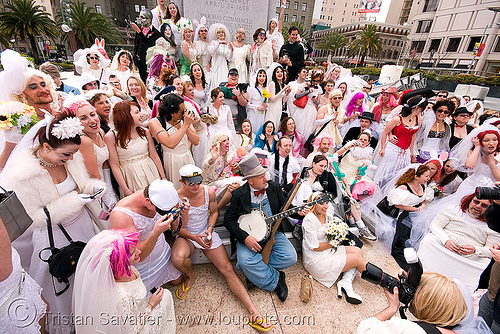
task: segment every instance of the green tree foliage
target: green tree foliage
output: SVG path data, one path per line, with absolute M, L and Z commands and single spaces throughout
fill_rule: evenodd
M 71 22 L 65 22 L 70 26 L 74 33 L 78 48 L 86 48 L 94 44 L 95 38 L 104 39 L 109 44 L 118 44 L 123 42 L 123 39 L 115 24 L 104 16 L 102 14 L 96 13 L 92 7 L 87 7 L 84 2 L 76 1 L 78 2 L 69 2 Z M 62 16 L 58 14 L 58 21 L 59 25 L 63 24 Z M 68 35 L 66 34 L 62 34 L 62 39 L 67 41 Z
M 382 48 L 381 34 L 377 32 L 377 28 L 374 24 L 366 25 L 363 30 L 357 32 L 356 39 L 352 41 L 349 47 L 349 54 L 352 56 L 359 54 L 361 55 L 361 64 L 364 65 L 364 61 L 367 56 L 375 57 L 378 55 Z
M 46 37 L 53 38 L 57 37 L 58 33 L 58 29 L 55 23 L 50 17 L 49 13 L 43 11 L 41 5 L 36 5 L 34 0 L 14 0 L 4 5 L 5 12 L 0 12 L 0 29 L 3 36 L 9 39 L 15 37 L 23 40 L 28 39 L 30 43 L 32 53 L 36 62 L 40 64 L 40 57 L 35 37 L 42 34 Z
M 285 40 L 285 44 L 288 40 L 288 33 L 289 29 L 291 26 L 295 26 L 297 27 L 299 31 L 299 35 L 303 38 L 309 41 L 310 33 L 299 21 L 294 21 L 296 22 L 291 22 L 287 25 L 282 27 L 282 34 Z
M 327 34 L 323 36 L 320 42 L 317 47 L 319 49 L 325 50 L 329 52 L 334 53 L 337 49 L 341 48 L 346 47 L 348 42 L 346 37 L 336 31 Z

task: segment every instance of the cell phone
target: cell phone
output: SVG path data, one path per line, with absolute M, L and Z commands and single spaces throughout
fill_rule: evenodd
M 156 287 L 154 287 L 150 290 L 151 294 L 153 294 L 159 289 Z

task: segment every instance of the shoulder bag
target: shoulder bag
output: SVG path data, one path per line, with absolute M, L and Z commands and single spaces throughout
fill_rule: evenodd
M 43 209 L 47 217 L 47 228 L 50 246 L 43 249 L 39 252 L 39 259 L 49 264 L 49 272 L 53 277 L 52 279 L 55 295 L 59 296 L 68 290 L 70 284 L 68 279 L 76 272 L 77 263 L 86 243 L 79 241 L 73 241 L 61 223 L 57 224 L 60 229 L 70 244 L 60 249 L 55 247 L 52 228 L 51 220 L 49 212 L 45 206 Z M 54 282 L 54 277 L 58 282 L 65 285 L 63 289 L 58 292 L 56 289 Z M 42 259 L 42 252 L 47 250 L 51 250 L 51 254 L 48 259 Z
M 8 233 L 10 241 L 12 242 L 29 228 L 33 222 L 31 218 L 28 214 L 14 191 L 8 191 L 0 186 L 3 193 L 0 193 L 0 217 Z

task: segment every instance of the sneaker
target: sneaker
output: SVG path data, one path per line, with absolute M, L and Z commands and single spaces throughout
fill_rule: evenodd
M 359 236 L 362 238 L 372 241 L 376 241 L 377 239 L 377 237 L 366 227 L 362 228 L 359 228 Z

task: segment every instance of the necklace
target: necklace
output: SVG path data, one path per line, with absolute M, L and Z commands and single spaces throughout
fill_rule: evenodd
M 36 152 L 36 156 L 38 159 L 41 166 L 51 168 L 56 167 L 56 164 L 52 164 L 45 161 L 40 155 L 38 149 Z

